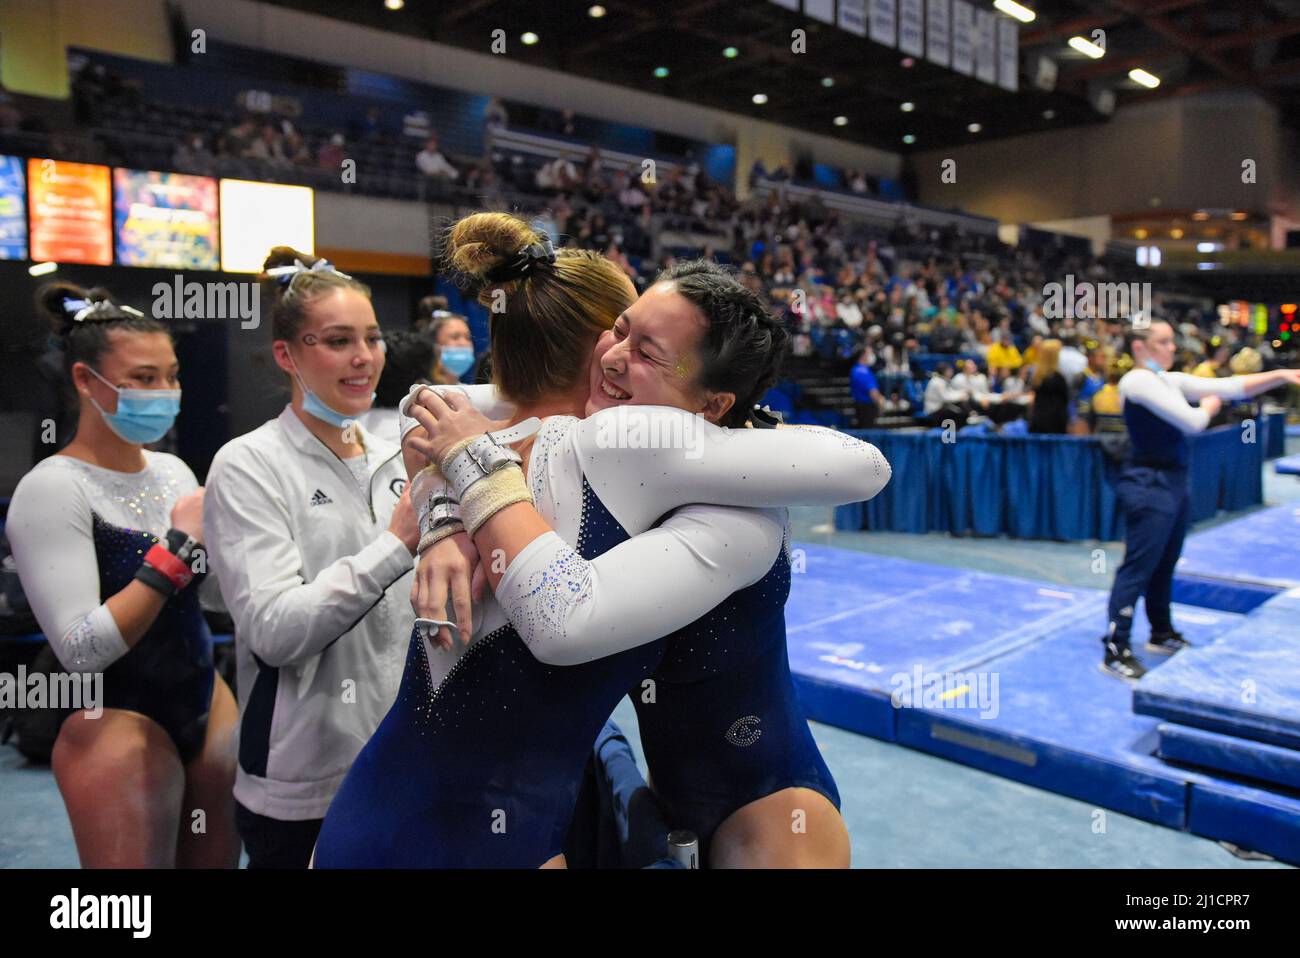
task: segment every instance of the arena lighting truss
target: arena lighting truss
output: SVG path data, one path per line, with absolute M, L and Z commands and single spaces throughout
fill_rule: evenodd
M 906 133 L 920 150 L 1105 120 L 1109 112 L 1097 107 L 1223 89 L 1254 90 L 1279 107 L 1285 125 L 1300 125 L 1300 0 L 1022 0 L 1033 20 L 1019 23 L 1019 90 L 1013 92 L 882 45 L 804 14 L 801 5 L 760 0 L 680 0 L 672 4 L 651 4 L 641 0 L 540 4 L 530 0 L 466 0 L 460 3 L 407 3 L 400 11 L 385 10 L 381 0 L 267 0 L 276 5 L 487 53 L 493 29 L 505 30 L 511 59 L 760 118 L 784 125 L 895 150 Z M 1094 60 L 1068 45 L 1073 37 L 1090 41 L 1100 29 L 1104 54 Z M 806 29 L 808 53 L 792 53 L 790 32 Z M 1010 20 L 988 0 L 972 0 L 974 7 Z M 913 114 L 901 116 L 896 105 L 905 100 L 916 104 Z M 524 34 L 536 35 L 537 43 L 522 43 Z

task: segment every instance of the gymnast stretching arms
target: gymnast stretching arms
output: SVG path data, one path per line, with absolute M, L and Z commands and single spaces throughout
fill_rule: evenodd
M 235 700 L 213 665 L 211 637 L 200 607 L 197 584 L 207 563 L 203 553 L 203 493 L 189 467 L 175 456 L 143 448 L 166 435 L 180 408 L 179 367 L 166 326 L 130 307 L 113 304 L 105 293 L 58 284 L 41 288 L 37 304 L 50 314 L 63 345 L 68 376 L 80 402 L 76 433 L 68 447 L 39 463 L 17 486 L 5 524 L 20 577 L 36 617 L 64 669 L 75 675 L 102 673 L 102 715 L 92 706 L 78 709 L 63 722 L 53 749 L 52 765 L 83 867 L 236 867 L 240 853 L 233 806 Z
M 754 510 L 731 510 L 731 526 L 702 520 L 695 507 L 680 510 L 652 532 L 628 543 L 629 531 L 644 532 L 668 511 L 691 501 L 745 500 L 760 506 L 851 501 L 873 495 L 889 473 L 875 448 L 834 434 L 790 429 L 782 435 L 713 428 L 681 410 L 647 409 L 659 434 L 701 428 L 701 456 L 688 449 L 601 449 L 599 421 L 551 415 L 529 452 L 532 490 L 545 517 L 579 547 L 571 550 L 558 535 L 545 536 L 509 568 L 518 577 L 487 603 L 473 643 L 460 660 L 416 635 L 397 703 L 357 760 L 327 817 L 317 847 L 317 865 L 562 865 L 560 854 L 590 745 L 618 699 L 657 663 L 664 645 L 655 638 L 691 622 L 735 590 L 762 579 L 780 547 L 780 519 Z M 498 288 L 506 292 L 505 312 L 493 315 L 493 367 L 503 394 L 517 402 L 516 418 L 583 408 L 593 341 L 632 301 L 632 289 L 607 260 L 581 251 L 545 252 L 539 237 L 513 217 L 483 213 L 457 225 L 451 241 L 456 264 L 486 278 L 483 302 Z M 471 532 L 500 505 L 530 498 L 521 471 L 513 465 L 467 482 L 475 461 L 454 451 L 443 462 Z M 657 563 L 672 582 L 661 592 L 607 587 Z M 418 494 L 427 535 L 441 531 L 440 512 Z M 705 402 L 722 414 L 734 400 L 714 392 Z M 618 606 L 601 598 L 608 593 L 631 599 Z M 510 626 L 503 604 L 525 628 Z

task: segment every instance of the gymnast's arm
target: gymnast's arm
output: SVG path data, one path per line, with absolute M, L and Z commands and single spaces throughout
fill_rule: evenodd
M 1171 381 L 1175 388 L 1171 390 L 1154 371 L 1146 369 L 1133 369 L 1120 380 L 1119 389 L 1122 403 L 1135 402 L 1188 435 L 1203 431 L 1207 426 L 1211 417 L 1209 410 L 1191 406 L 1177 381 Z
M 302 576 L 304 561 L 290 521 L 290 511 L 279 491 L 273 464 L 263 461 L 249 450 L 226 448 L 215 458 L 206 488 L 204 526 L 212 548 L 210 557 L 239 638 L 266 666 L 277 667 L 293 664 L 318 654 L 351 629 L 379 600 L 387 589 L 411 568 L 411 552 L 393 532 L 386 530 L 356 554 L 339 558 L 308 582 Z
M 530 541 L 508 566 L 494 589 L 499 603 L 535 658 L 552 665 L 582 664 L 660 638 L 690 624 L 723 601 L 729 595 L 760 580 L 772 566 L 783 544 L 784 518 L 782 511 L 692 505 L 678 509 L 660 526 L 635 536 L 591 560 L 586 560 L 551 530 Z
M 1222 378 L 1199 377 L 1173 372 L 1166 374 L 1189 399 L 1199 399 L 1209 395 L 1216 395 L 1224 399 L 1239 399 L 1250 398 L 1287 383 L 1300 385 L 1300 371 L 1289 369 L 1279 369 L 1268 372 L 1239 375 Z
M 79 481 L 62 471 L 50 469 L 26 476 L 14 492 L 5 527 L 26 597 L 59 662 L 70 672 L 100 672 L 127 653 L 151 626 L 167 600 L 161 593 L 136 579 L 101 603 L 98 564 L 93 538 L 91 506 Z

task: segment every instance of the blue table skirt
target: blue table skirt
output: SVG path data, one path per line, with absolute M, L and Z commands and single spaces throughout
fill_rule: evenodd
M 894 478 L 875 499 L 836 509 L 835 528 L 920 533 L 939 531 L 962 534 L 1062 540 L 1122 539 L 1122 519 L 1116 505 L 1113 484 L 1118 467 L 1105 455 L 1096 437 L 1030 435 L 1022 437 L 964 435 L 948 443 L 939 432 L 861 430 L 848 433 L 876 444 L 892 465 Z M 1262 443 L 1242 443 L 1240 426 L 1223 426 L 1192 437 L 1189 476 L 1192 489 L 1190 506 L 1192 522 L 1212 517 L 1219 510 L 1237 511 L 1262 502 Z

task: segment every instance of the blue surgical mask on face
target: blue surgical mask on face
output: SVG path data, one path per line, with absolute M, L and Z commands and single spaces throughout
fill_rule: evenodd
M 446 346 L 440 348 L 440 358 L 444 367 L 458 377 L 464 374 L 473 364 L 475 355 L 471 346 Z
M 1148 358 L 1145 362 L 1146 367 L 1157 374 L 1165 372 L 1163 368 L 1155 359 Z
M 117 395 L 117 412 L 109 414 L 90 396 L 90 401 L 99 412 L 111 431 L 126 442 L 134 444 L 146 444 L 158 441 L 170 430 L 180 410 L 181 389 L 135 389 L 115 386 L 92 368 L 87 366 L 90 372 L 115 391 Z
M 303 411 L 320 420 L 341 429 L 357 421 L 357 415 L 340 413 L 328 406 L 314 393 L 308 389 L 296 368 L 296 361 L 293 374 L 298 383 L 303 394 Z M 377 393 L 372 392 L 371 399 L 372 404 Z

